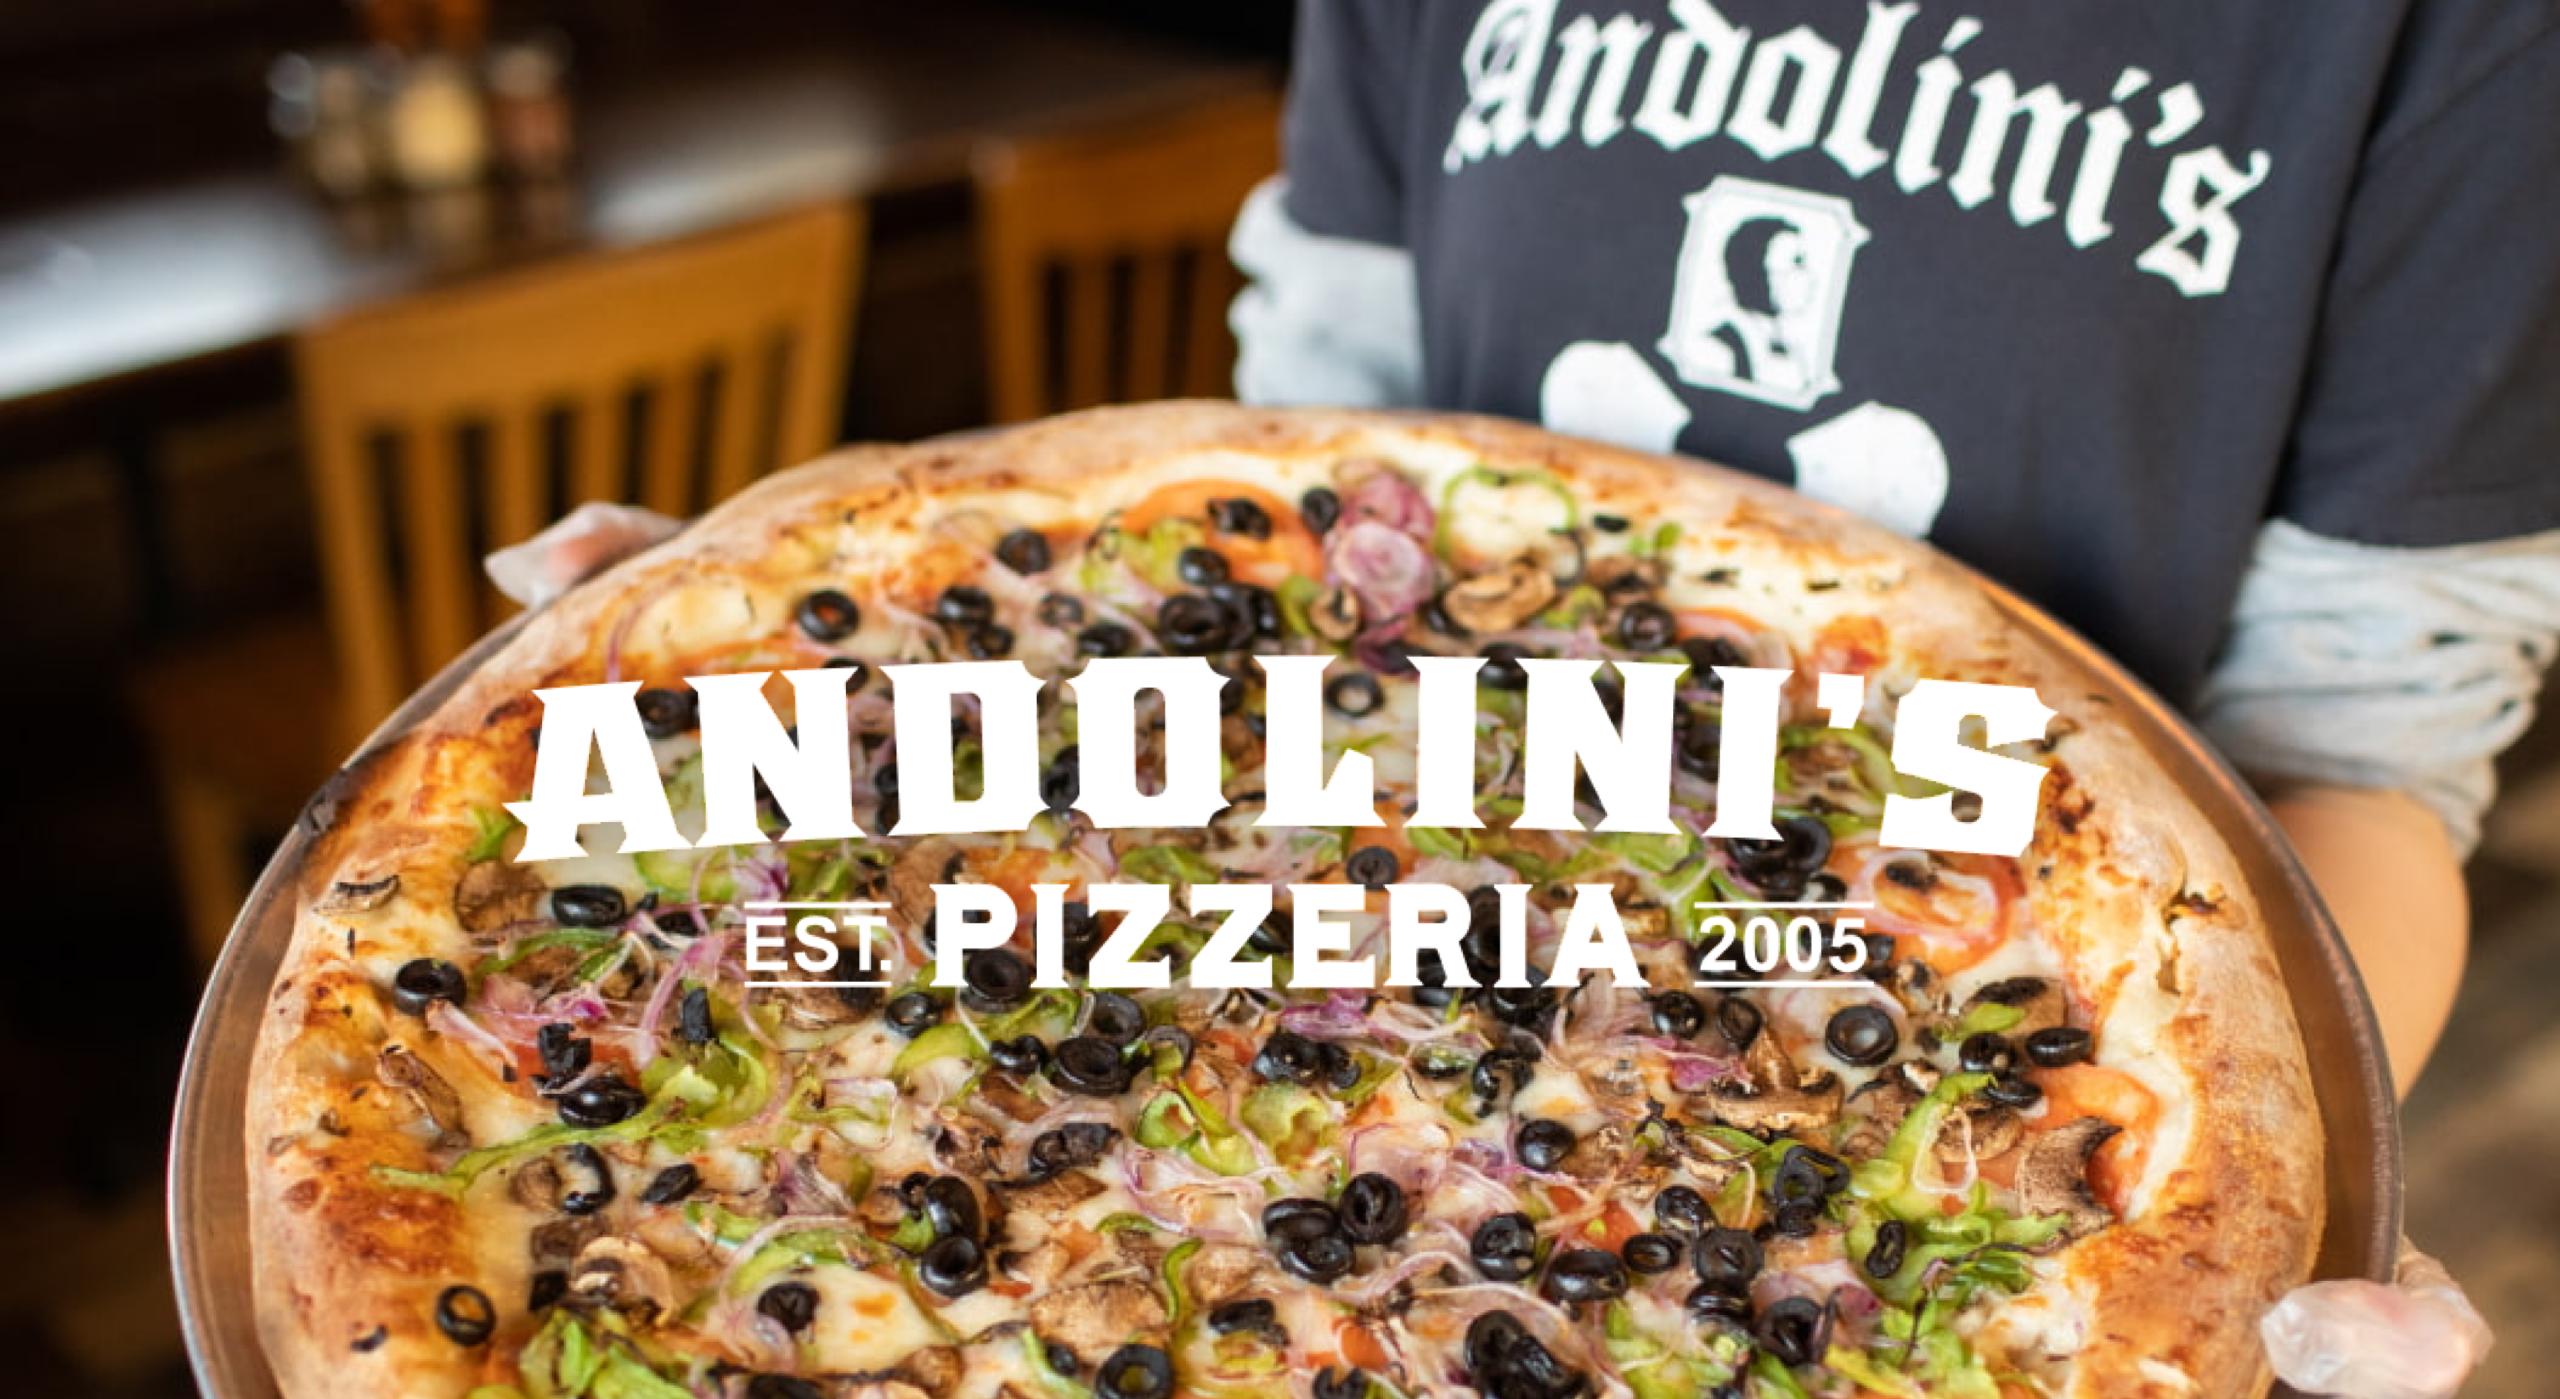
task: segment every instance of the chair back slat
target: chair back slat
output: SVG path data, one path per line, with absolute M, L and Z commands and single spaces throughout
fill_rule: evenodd
M 576 501 L 627 499 L 631 489 L 624 476 L 629 454 L 627 426 L 629 392 L 624 385 L 610 384 L 578 395 L 572 402 L 569 419 L 570 494 Z
M 1230 393 L 1233 347 L 1225 326 L 1226 297 L 1239 284 L 1223 254 L 1227 233 L 1247 192 L 1277 168 L 1278 98 L 1258 90 L 1200 104 L 1179 114 L 991 144 L 976 165 L 991 404 L 995 418 L 1012 422 L 1098 402 Z
M 462 458 L 463 432 L 459 422 L 436 422 L 401 434 L 399 554 L 406 577 L 408 628 L 414 673 L 429 674 L 437 658 L 457 654 L 478 631 L 473 586 L 477 573 L 470 550 L 471 535 L 464 522 L 465 482 Z
M 561 509 L 588 500 L 629 500 L 680 518 L 697 513 L 769 471 L 818 454 L 835 443 L 857 275 L 861 211 L 837 204 L 652 249 L 587 254 L 412 297 L 308 330 L 295 345 L 300 402 L 331 622 L 347 692 L 347 721 L 361 731 L 510 608 L 482 583 L 478 560 L 488 552 L 531 535 Z
M 548 494 L 540 466 L 547 452 L 548 415 L 537 408 L 500 415 L 488 426 L 484 472 L 489 487 L 486 537 L 498 540 L 521 540 L 539 531 L 546 522 Z
M 1138 254 L 1129 261 L 1128 334 L 1121 378 L 1129 401 L 1147 401 L 1168 395 L 1173 337 L 1175 254 L 1161 251 Z
M 1192 260 L 1186 310 L 1187 322 L 1181 392 L 1190 396 L 1231 393 L 1235 352 L 1227 319 L 1227 310 L 1242 281 L 1224 255 L 1203 255 Z
M 698 368 L 672 366 L 652 376 L 648 400 L 648 426 L 646 455 L 641 475 L 640 501 L 658 513 L 682 517 L 695 497 L 695 453 L 698 429 L 703 416 L 702 374 Z
M 720 357 L 707 491 L 713 498 L 726 498 L 753 480 L 759 455 L 769 437 L 776 369 L 775 344 L 750 337 L 729 345 Z
M 1111 266 L 1107 260 L 1088 256 L 1070 261 L 1066 268 L 1066 302 L 1063 371 L 1065 386 L 1064 407 L 1072 409 L 1088 407 L 1108 401 L 1110 391 L 1112 321 Z

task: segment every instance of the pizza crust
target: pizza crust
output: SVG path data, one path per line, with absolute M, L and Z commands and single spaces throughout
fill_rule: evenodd
M 1004 432 L 898 448 L 855 447 L 756 485 L 662 546 L 617 565 L 549 606 L 419 727 L 351 766 L 304 872 L 303 908 L 259 1037 L 245 1131 L 261 1333 L 287 1395 L 459 1395 L 481 1381 L 482 1359 L 524 1339 L 503 1329 L 494 1348 L 459 1349 L 429 1321 L 436 1293 L 458 1276 L 493 1277 L 478 1232 L 521 1230 L 516 1220 L 473 1219 L 441 1197 L 373 1180 L 366 1162 L 425 1163 L 426 1130 L 375 1082 L 374 1059 L 395 1018 L 365 970 L 450 945 L 450 870 L 469 839 L 471 794 L 520 790 L 529 777 L 534 688 L 603 679 L 617 646 L 677 650 L 787 601 L 812 573 L 896 563 L 920 511 L 992 490 L 1060 502 L 1112 477 L 1194 468 L 1205 450 L 1229 466 L 1378 447 L 1549 468 L 1577 485 L 1591 509 L 1621 501 L 1748 547 L 1774 568 L 1836 578 L 1811 619 L 1877 616 L 1921 674 L 2036 686 L 2071 730 L 2051 746 L 2071 800 L 2048 799 L 2028 861 L 2040 920 L 2077 931 L 2067 951 L 2076 979 L 2117 985 L 2106 1057 L 2184 1100 L 2139 1188 L 2134 1217 L 2070 1250 L 2066 1275 L 2086 1312 L 2056 1331 L 2080 1340 L 2075 1395 L 2250 1394 L 2268 1383 L 2253 1321 L 2273 1298 L 2306 1278 L 2322 1215 L 2318 1120 L 2300 1042 L 2257 910 L 2222 839 L 2113 718 L 2113 701 L 2086 677 L 2005 621 L 1968 574 L 1922 547 L 1763 481 L 1686 460 L 1638 455 L 1493 419 L 1443 415 L 1261 411 L 1214 403 L 1097 410 Z M 405 882 L 383 909 L 331 917 L 309 907 L 330 882 L 397 869 Z M 479 1068 L 449 1046 L 420 1049 L 464 1094 Z

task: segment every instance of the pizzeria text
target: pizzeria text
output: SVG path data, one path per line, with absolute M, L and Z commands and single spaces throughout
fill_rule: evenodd
M 525 827 L 520 862 L 584 857 L 583 826 L 617 825 L 620 854 L 872 837 L 853 818 L 849 724 L 813 720 L 846 709 L 854 666 L 690 677 L 699 702 L 703 827 L 692 841 L 680 832 L 637 706 L 638 681 L 545 688 L 531 796 L 507 807 Z M 1520 807 L 1504 824 L 1537 831 L 1678 835 L 1671 804 L 1674 691 L 1687 666 L 1671 662 L 1528 659 Z M 1017 660 L 888 666 L 901 800 L 889 838 L 1027 831 L 1049 808 L 1040 791 L 1039 709 L 1044 683 Z M 1201 657 L 1096 658 L 1063 681 L 1074 702 L 1082 778 L 1071 809 L 1097 829 L 1199 829 L 1231 804 L 1220 783 L 1221 674 Z M 2016 857 L 2031 840 L 2046 767 L 1988 750 L 2042 739 L 2054 714 L 2029 687 L 1922 679 L 1892 700 L 1892 768 L 1942 790 L 1885 798 L 1879 839 L 1886 847 Z M 1421 954 L 1435 953 L 1451 985 L 1473 985 L 1458 943 L 1470 924 L 1466 895 L 1448 885 L 1405 880 L 1385 888 L 1385 957 L 1353 955 L 1353 920 L 1366 915 L 1372 890 L 1350 882 L 1287 885 L 1292 986 L 1334 989 L 1419 985 Z M 1253 826 L 1287 829 L 1381 827 L 1374 759 L 1358 750 L 1327 752 L 1322 695 L 1333 656 L 1256 656 L 1266 689 L 1264 788 Z M 1408 828 L 1481 829 L 1474 761 L 1479 657 L 1415 656 L 1417 707 Z M 1789 669 L 1715 666 L 1722 689 L 1720 772 L 1706 838 L 1775 841 L 1774 778 Z M 1063 986 L 1064 883 L 1032 885 L 1029 911 L 993 884 L 936 884 L 933 983 L 958 987 L 969 952 L 1008 944 L 1028 913 L 1037 986 Z M 1854 973 L 1857 914 L 1791 918 L 1779 907 L 1714 911 L 1711 919 L 1762 975 L 1773 965 Z M 1267 988 L 1272 964 L 1238 955 L 1280 905 L 1272 884 L 1189 884 L 1188 914 L 1220 921 L 1186 970 L 1196 988 Z M 1088 985 L 1140 990 L 1172 983 L 1167 962 L 1130 956 L 1171 909 L 1171 887 L 1115 882 L 1083 888 L 1092 913 L 1118 912 L 1121 926 L 1092 956 Z M 1643 981 L 1607 885 L 1574 886 L 1546 977 L 1605 972 L 1626 983 Z M 1528 885 L 1500 885 L 1500 985 L 1526 985 Z M 1812 701 L 1834 728 L 1855 724 L 1866 705 L 1866 676 L 1821 674 Z M 977 795 L 962 797 L 951 722 L 961 705 L 975 710 L 982 745 Z M 781 920 L 759 920 L 750 950 L 776 960 L 788 952 Z M 1137 739 L 1142 720 L 1163 730 L 1161 772 L 1142 773 Z M 1605 663 L 1621 691 L 1614 717 L 1596 682 Z M 797 723 L 787 724 L 767 696 L 778 678 Z M 788 824 L 775 836 L 759 820 L 766 798 Z M 1599 810 L 1586 826 L 1576 803 Z

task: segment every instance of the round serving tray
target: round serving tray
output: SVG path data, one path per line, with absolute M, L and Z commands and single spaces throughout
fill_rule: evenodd
M 2390 1278 L 2401 1228 L 2401 1154 L 2396 1099 L 2373 1011 L 2336 927 L 2264 805 L 2180 715 L 2091 644 L 2008 590 L 1986 581 L 1983 586 L 2016 624 L 2042 638 L 2118 704 L 2122 716 L 2154 758 L 2204 812 L 2233 848 L 2267 921 L 2303 1038 L 2326 1135 L 2327 1220 L 2315 1270 L 2320 1278 Z M 274 1399 L 279 1394 L 258 1338 L 252 1282 L 243 1130 L 249 1065 L 267 995 L 291 935 L 303 858 L 329 815 L 325 790 L 275 852 L 248 899 L 208 980 L 184 1060 L 171 1144 L 168 1210 L 175 1288 L 191 1363 L 202 1391 L 215 1399 Z M 522 628 L 521 616 L 489 634 L 418 691 L 366 741 L 362 753 L 388 742 L 425 718 Z

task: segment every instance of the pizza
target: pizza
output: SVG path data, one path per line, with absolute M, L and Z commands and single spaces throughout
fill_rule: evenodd
M 769 480 L 537 613 L 428 718 L 351 764 L 319 801 L 292 944 L 264 1011 L 245 1130 L 261 1332 L 283 1393 L 539 1399 L 1133 1399 L 2022 1396 L 2257 1394 L 2268 1384 L 2254 1319 L 2308 1273 L 2324 1210 L 2316 1107 L 2275 958 L 2229 848 L 2148 759 L 2097 683 L 2005 617 L 1971 576 L 1922 547 L 1743 475 L 1480 419 L 1171 405 L 1097 411 L 969 439 L 851 450 Z M 1221 815 L 1198 830 L 1097 831 L 1080 815 L 1073 710 L 1046 688 L 1040 813 L 1021 830 L 515 861 L 544 687 L 627 682 L 680 824 L 701 799 L 699 712 L 685 677 L 848 665 L 849 779 L 865 832 L 897 822 L 886 664 L 1005 657 L 1055 680 L 1095 657 L 1201 655 L 1221 672 Z M 1444 885 L 1468 892 L 1467 969 L 1489 974 L 1495 887 L 1526 884 L 1533 967 L 1571 887 L 1609 886 L 1647 978 L 1460 986 L 1446 969 L 1378 991 L 1191 990 L 1179 970 L 1209 931 L 1176 915 L 1145 936 L 1177 969 L 1168 990 L 1033 987 L 1025 951 L 974 951 L 956 993 L 927 981 L 932 886 L 1106 883 Z M 1516 829 L 1524 661 L 1685 662 L 1666 755 L 1681 831 L 1670 836 Z M 2058 713 L 2041 739 L 2000 750 L 2046 769 L 2033 841 L 2018 859 L 1883 847 L 1893 699 L 1924 677 L 2031 686 Z M 1263 691 L 1252 655 L 1327 654 L 1325 744 L 1376 761 L 1381 825 L 1262 829 Z M 883 988 L 747 987 L 739 907 L 754 899 L 885 904 L 900 980 Z M 1478 656 L 1480 830 L 1408 826 L 1416 660 Z M 1718 665 L 1788 669 L 1772 840 L 1703 837 L 1720 765 Z M 1855 975 L 1812 986 L 1769 966 L 1704 977 L 1720 925 L 1762 904 L 1854 953 Z M 1866 707 L 1837 728 L 1815 714 L 1815 675 L 1866 676 Z M 1061 914 L 1070 972 L 1112 929 L 1080 899 Z M 966 712 L 954 716 L 956 766 L 979 761 Z M 1287 958 L 1278 920 L 1244 955 Z M 1140 763 L 1168 761 L 1142 717 Z

